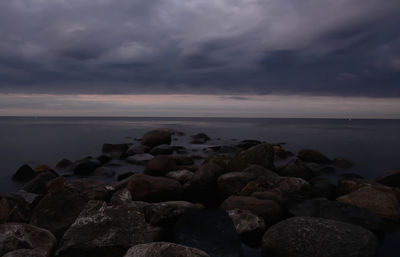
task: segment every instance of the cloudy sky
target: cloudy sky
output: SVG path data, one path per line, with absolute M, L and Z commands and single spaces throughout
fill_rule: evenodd
M 185 104 L 176 104 L 186 95 L 193 105 L 187 115 L 196 114 L 228 115 L 232 106 L 241 106 L 243 116 L 352 116 L 366 117 L 374 109 L 372 117 L 400 117 L 400 83 L 400 0 L 218 0 L 0 0 L 0 115 L 17 115 L 22 114 L 49 115 L 76 114 L 89 115 L 111 109 L 108 115 L 149 115 L 148 111 L 130 112 L 126 110 L 145 99 L 141 109 L 164 103 L 154 114 L 173 116 Z M 264 111 L 275 103 L 288 102 L 276 111 Z M 315 107 L 317 103 L 326 101 L 332 105 Z M 374 107 L 367 109 L 368 103 Z

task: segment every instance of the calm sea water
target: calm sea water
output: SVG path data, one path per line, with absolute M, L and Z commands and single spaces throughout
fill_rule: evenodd
M 343 157 L 355 163 L 354 167 L 347 171 L 358 173 L 369 179 L 373 179 L 383 174 L 400 168 L 400 120 L 356 120 L 334 119 L 256 119 L 222 118 L 91 118 L 41 117 L 37 118 L 27 117 L 0 117 L 0 193 L 6 193 L 15 190 L 18 186 L 9 181 L 11 176 L 21 164 L 46 164 L 53 166 L 64 157 L 73 160 L 90 155 L 94 156 L 99 155 L 103 143 L 117 143 L 126 142 L 138 144 L 135 138 L 140 138 L 143 133 L 155 127 L 166 127 L 185 132 L 188 136 L 200 132 L 205 132 L 212 138 L 211 145 L 231 144 L 244 139 L 257 139 L 273 143 L 286 142 L 285 148 L 294 152 L 304 148 L 318 149 L 329 157 Z M 388 236 L 384 243 L 385 253 L 381 256 L 398 256 L 399 249 L 394 242 L 399 239 L 399 232 Z M 190 145 L 187 137 L 177 138 L 174 144 L 185 146 L 189 148 L 204 147 Z

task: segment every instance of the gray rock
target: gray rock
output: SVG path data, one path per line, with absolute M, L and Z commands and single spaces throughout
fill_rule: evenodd
M 209 255 L 202 251 L 198 249 L 176 244 L 164 242 L 154 242 L 156 243 L 140 244 L 135 246 L 129 249 L 127 253 L 123 256 L 126 257 L 184 257 L 210 257 Z
M 30 250 L 36 252 L 34 256 L 49 257 L 52 253 L 57 243 L 56 238 L 49 231 L 33 226 L 26 224 L 11 223 L 8 223 L 0 225 L 0 256 L 3 256 L 9 253 L 8 257 L 9 256 L 18 256 L 17 253 L 13 253 L 13 251 L 24 249 Z
M 287 257 L 344 257 L 376 257 L 378 248 L 378 241 L 375 235 L 371 232 L 361 227 L 347 223 L 327 219 L 308 217 L 295 217 L 283 221 L 274 225 L 266 231 L 263 237 L 262 250 L 262 256 Z
M 120 257 L 132 246 L 144 242 L 144 235 L 146 228 L 144 216 L 139 210 L 128 205 L 108 206 L 105 202 L 97 201 L 91 201 L 80 214 L 76 220 L 66 232 L 60 242 L 56 255 L 60 257 L 73 256 L 97 256 Z

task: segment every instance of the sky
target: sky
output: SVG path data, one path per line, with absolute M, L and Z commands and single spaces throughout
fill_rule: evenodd
M 0 115 L 80 115 L 143 116 L 200 116 L 289 117 L 353 117 L 400 118 L 400 33 L 398 27 L 400 23 L 400 0 L 212 0 L 0 0 Z

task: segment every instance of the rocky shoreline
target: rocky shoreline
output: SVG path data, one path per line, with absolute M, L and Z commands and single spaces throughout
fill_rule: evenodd
M 162 128 L 150 131 L 142 136 L 139 144 L 103 144 L 102 149 L 103 154 L 95 158 L 88 157 L 75 161 L 63 159 L 53 168 L 43 164 L 33 168 L 23 164 L 11 178 L 24 184 L 20 191 L 0 196 L 0 256 L 15 257 L 59 256 L 162 257 L 172 256 L 185 257 L 229 257 L 244 256 L 242 244 L 258 249 L 262 257 L 331 256 L 378 256 L 379 246 L 385 235 L 385 228 L 400 221 L 400 171 L 396 171 L 373 181 L 367 181 L 357 174 L 350 173 L 352 163 L 342 158 L 331 159 L 316 150 L 303 149 L 295 155 L 284 149 L 284 143 L 272 144 L 255 140 L 244 140 L 231 145 L 205 146 L 201 154 L 195 154 L 180 146 L 170 145 L 174 138 L 187 136 L 182 132 Z M 114 160 L 144 166 L 144 172 L 133 171 L 118 174 L 113 170 Z M 320 175 L 334 172 L 337 167 L 346 168 L 350 171 L 335 183 Z M 211 140 L 208 135 L 201 133 L 190 137 L 191 144 L 200 146 Z M 92 178 L 98 176 L 116 178 L 114 183 L 105 183 Z

